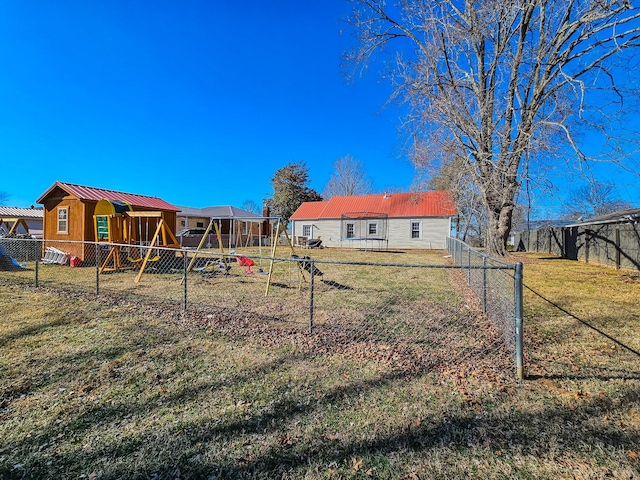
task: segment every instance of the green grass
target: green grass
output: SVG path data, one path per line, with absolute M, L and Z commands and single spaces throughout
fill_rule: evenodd
M 236 318 L 209 319 L 206 308 L 181 317 L 161 304 L 142 305 L 122 297 L 116 288 L 96 297 L 89 286 L 83 291 L 62 291 L 15 284 L 3 273 L 0 283 L 0 478 L 140 478 L 299 478 L 303 479 L 374 478 L 634 478 L 640 476 L 640 358 L 629 350 L 639 348 L 638 274 L 525 255 L 525 283 L 538 294 L 526 290 L 525 333 L 528 380 L 514 381 L 511 372 L 493 372 L 487 365 L 461 362 L 449 369 L 410 370 L 384 360 L 384 344 L 357 339 L 359 348 L 352 347 L 348 338 L 338 337 L 331 348 L 289 325 Z M 326 275 L 355 290 L 338 290 L 330 302 L 339 303 L 361 289 L 371 297 L 387 283 L 386 292 L 405 282 L 409 296 L 421 289 L 443 302 L 463 302 L 448 271 L 438 271 L 433 277 L 406 279 L 380 274 L 356 281 L 361 271 L 326 267 Z M 433 263 L 443 255 L 418 252 L 395 257 L 410 258 L 409 263 Z M 451 336 L 451 350 L 460 349 L 473 331 Z M 142 279 L 151 295 L 158 287 L 152 274 Z M 618 344 L 595 332 L 587 323 L 618 339 Z M 572 317 L 541 298 L 540 294 L 574 315 Z M 438 316 L 433 305 L 422 317 Z M 311 253 L 316 258 L 333 252 L 327 250 Z M 416 327 L 406 323 L 400 335 Z M 393 257 L 367 253 L 377 259 Z M 209 285 L 227 281 L 215 278 Z

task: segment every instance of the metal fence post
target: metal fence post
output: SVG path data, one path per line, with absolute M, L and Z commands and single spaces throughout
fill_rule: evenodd
M 185 250 L 182 250 L 183 260 L 183 312 L 187 311 L 187 299 L 188 295 L 187 284 L 188 257 Z
M 99 295 L 99 284 L 100 262 L 100 246 L 97 242 L 95 245 L 95 258 L 96 268 L 95 272 L 96 284 L 96 295 Z
M 471 248 L 466 249 L 468 253 L 467 257 L 468 275 L 468 286 L 471 286 Z
M 309 322 L 309 334 L 311 334 L 313 330 L 314 310 L 314 278 L 315 278 L 314 274 L 315 266 L 313 260 L 305 260 L 309 263 L 310 269 L 310 299 Z
M 39 258 L 40 257 L 36 256 L 35 261 L 35 287 L 38 287 L 39 285 L 39 262 L 40 264 Z
M 514 287 L 515 291 L 514 299 L 515 303 L 515 358 L 517 374 L 518 379 L 524 379 L 523 360 L 523 263 L 517 262 L 515 268 L 515 272 L 514 279 L 515 283 Z
M 482 267 L 483 265 L 482 274 L 482 296 L 483 314 L 487 314 L 487 277 L 486 258 L 484 255 L 482 258 Z

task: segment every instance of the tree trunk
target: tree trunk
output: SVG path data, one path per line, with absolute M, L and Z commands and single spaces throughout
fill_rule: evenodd
M 513 205 L 504 205 L 498 207 L 492 206 L 488 208 L 489 215 L 486 238 L 486 249 L 489 254 L 503 257 L 507 252 L 507 242 L 511 228 L 511 223 L 513 211 Z

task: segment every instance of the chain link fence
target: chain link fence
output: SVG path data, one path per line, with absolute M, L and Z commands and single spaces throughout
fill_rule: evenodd
M 523 366 L 523 286 L 522 263 L 511 264 L 492 257 L 483 252 L 473 248 L 460 240 L 450 237 L 447 242 L 447 248 L 455 263 L 460 266 L 465 273 L 467 283 L 482 304 L 482 309 L 502 335 L 506 347 L 512 349 L 515 360 L 518 378 L 522 379 L 524 375 Z
M 378 263 L 334 260 L 298 255 L 280 258 L 249 250 L 240 254 L 208 250 L 178 249 L 125 245 L 0 238 L 0 281 L 75 291 L 139 305 L 157 307 L 151 314 L 171 315 L 183 322 L 264 343 L 291 347 L 305 351 L 333 353 L 411 371 L 475 370 L 512 377 L 516 335 L 514 298 L 518 290 L 514 282 L 515 266 L 501 263 L 470 250 L 462 244 L 451 243 L 450 250 L 456 266 L 443 253 L 440 264 Z M 468 293 L 468 286 L 480 297 L 481 304 Z M 516 360 L 516 371 L 521 375 L 522 367 Z M 461 271 L 466 277 L 468 285 L 461 281 Z M 338 251 L 324 250 L 325 257 Z

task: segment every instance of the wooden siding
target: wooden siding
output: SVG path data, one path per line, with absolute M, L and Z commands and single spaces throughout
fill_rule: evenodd
M 84 241 L 85 221 L 84 223 L 86 209 L 84 204 L 76 198 L 71 196 L 65 196 L 63 197 L 54 197 L 46 200 L 44 204 L 43 231 L 43 238 L 45 239 L 44 248 L 48 246 L 53 246 L 68 253 L 72 256 L 76 256 L 80 258 L 84 261 L 86 256 L 85 248 L 79 244 L 63 244 L 55 240 L 70 241 Z M 67 208 L 67 233 L 58 233 L 58 211 L 62 208 Z
M 45 202 L 44 207 L 44 238 L 48 240 L 65 240 L 80 241 L 85 240 L 84 234 L 85 224 L 84 226 L 85 211 L 85 207 L 83 203 L 74 197 L 67 196 L 62 198 L 53 198 Z M 58 233 L 58 211 L 62 208 L 68 208 L 67 229 L 67 233 Z
M 52 196 L 44 200 L 43 237 L 45 241 L 45 246 L 54 246 L 73 256 L 79 257 L 85 264 L 95 260 L 94 247 L 89 246 L 85 247 L 78 245 L 55 243 L 60 240 L 83 242 L 95 242 L 93 215 L 97 201 L 82 201 L 70 195 Z M 59 208 L 68 208 L 67 233 L 58 233 L 58 212 Z M 165 222 L 175 236 L 176 230 L 176 212 L 166 210 L 164 214 Z M 152 211 L 154 210 L 138 208 L 137 211 Z

